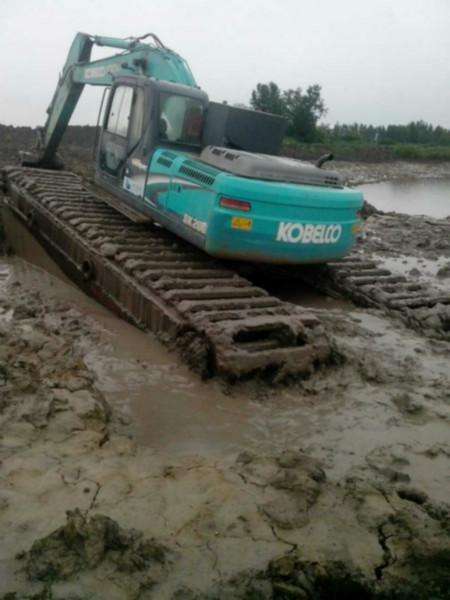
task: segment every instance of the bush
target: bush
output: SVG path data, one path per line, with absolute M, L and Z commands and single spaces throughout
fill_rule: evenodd
M 400 159 L 419 160 L 444 161 L 450 161 L 450 148 L 443 146 L 431 146 L 407 144 L 398 144 L 393 147 L 393 152 L 395 157 Z

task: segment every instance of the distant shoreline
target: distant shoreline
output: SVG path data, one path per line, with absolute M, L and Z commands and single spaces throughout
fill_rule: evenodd
M 353 186 L 389 181 L 435 179 L 448 179 L 450 184 L 450 162 L 429 162 L 407 161 L 378 162 L 374 163 L 355 161 L 336 161 L 328 164 L 330 164 L 330 169 L 338 172 L 344 179 L 347 184 Z
M 325 166 L 340 173 L 347 184 L 353 186 L 390 180 L 436 178 L 450 178 L 450 148 L 448 160 L 436 160 L 398 159 L 386 153 L 386 148 L 377 146 L 359 146 L 348 144 L 339 146 L 339 151 L 335 153 L 335 159 Z M 92 151 L 95 142 L 96 126 L 70 126 L 65 134 L 61 148 L 61 153 L 69 170 L 73 170 L 87 177 L 91 176 L 93 168 Z M 0 166 L 17 163 L 19 150 L 31 150 L 35 147 L 36 129 L 31 127 L 15 127 L 0 124 Z M 335 149 L 323 144 L 301 144 L 289 142 L 283 145 L 282 155 L 303 160 L 314 161 L 320 156 Z

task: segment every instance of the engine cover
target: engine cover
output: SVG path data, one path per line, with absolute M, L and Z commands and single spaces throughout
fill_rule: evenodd
M 249 152 L 214 146 L 206 146 L 200 156 L 200 160 L 221 170 L 229 172 L 239 176 L 256 179 L 326 187 L 343 188 L 343 182 L 340 176 L 335 172 L 322 169 L 315 166 L 310 163 L 289 158 Z

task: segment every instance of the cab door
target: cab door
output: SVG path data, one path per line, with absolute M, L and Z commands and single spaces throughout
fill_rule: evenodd
M 132 86 L 126 85 L 119 85 L 113 89 L 113 96 L 109 103 L 109 111 L 105 118 L 105 124 L 103 129 L 99 148 L 98 165 L 102 176 L 111 184 L 118 186 L 121 178 L 127 157 L 128 151 L 128 134 L 134 90 Z
M 142 87 L 125 84 L 119 84 L 113 89 L 108 112 L 105 118 L 98 154 L 98 169 L 103 180 L 108 185 L 129 193 L 133 197 L 142 195 L 145 177 L 145 164 L 141 165 L 140 154 L 140 147 L 144 131 L 144 91 Z

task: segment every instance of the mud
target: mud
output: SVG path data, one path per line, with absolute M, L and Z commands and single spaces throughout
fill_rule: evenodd
M 16 259 L 4 263 L 10 275 L 3 279 L 1 304 L 2 374 L 0 529 L 2 533 L 0 590 L 3 598 L 236 598 L 427 597 L 446 598 L 448 581 L 449 473 L 448 419 L 449 389 L 448 358 L 441 348 L 375 315 L 361 311 L 318 310 L 338 350 L 338 363 L 297 386 L 270 388 L 254 383 L 231 388 L 202 383 L 153 339 L 122 322 L 71 287 Z
M 0 597 L 4 599 L 232 599 L 446 599 L 450 597 L 449 343 L 421 336 L 377 310 L 359 310 L 347 302 L 310 299 L 310 309 L 322 322 L 333 348 L 333 363 L 302 382 L 286 386 L 270 386 L 254 381 L 231 386 L 222 382 L 203 382 L 154 338 L 120 320 L 71 285 L 25 230 L 8 223 L 22 256 L 42 266 L 33 266 L 19 258 L 0 258 Z M 390 262 L 389 269 L 414 271 L 411 276 L 448 290 L 449 239 L 445 222 L 402 215 L 372 215 L 367 219 L 367 251 Z M 286 298 L 299 302 L 295 291 L 286 289 Z
M 439 219 L 423 216 L 416 216 L 394 213 L 388 213 L 380 215 L 372 215 L 365 221 L 365 237 L 361 245 L 364 253 L 382 261 L 385 266 L 395 274 L 407 275 L 409 281 L 423 284 L 432 287 L 441 292 L 446 293 L 450 292 L 450 281 L 448 275 L 450 271 L 450 219 Z
M 385 181 L 398 181 L 405 180 L 410 181 L 432 179 L 450 179 L 450 162 L 436 162 L 438 163 L 401 161 L 369 163 L 365 162 L 356 162 L 336 161 L 332 163 L 333 169 L 339 172 L 344 178 L 349 185 L 355 186 L 370 183 L 375 183 Z
M 388 256 L 396 256 L 403 255 L 422 260 L 438 261 L 442 259 L 448 262 L 450 258 L 450 219 L 435 219 L 431 217 L 415 216 L 393 213 L 386 213 L 369 217 L 365 224 L 366 237 L 361 244 L 367 252 L 375 252 Z
M 416 267 L 405 273 L 405 265 L 412 261 L 406 259 L 399 261 L 392 257 L 387 260 L 363 250 L 362 252 L 354 252 L 342 261 L 321 267 L 304 269 L 298 272 L 299 276 L 304 278 L 314 286 L 328 294 L 339 294 L 352 300 L 359 306 L 370 307 L 381 310 L 388 316 L 400 320 L 408 326 L 431 338 L 450 341 L 450 291 L 445 284 L 434 285 L 431 281 L 420 280 L 415 276 L 421 274 Z M 442 278 L 440 274 L 447 271 L 445 266 L 435 271 L 437 279 Z
M 31 581 L 47 581 L 66 580 L 82 571 L 95 569 L 106 562 L 112 562 L 112 568 L 122 572 L 125 581 L 127 573 L 145 572 L 139 588 L 151 588 L 161 580 L 164 573 L 161 566 L 167 563 L 167 549 L 151 540 L 145 540 L 140 532 L 133 530 L 124 530 L 114 520 L 102 515 L 87 516 L 78 509 L 67 511 L 67 522 L 49 535 L 34 542 L 29 551 L 19 558 L 25 561 L 25 571 Z

